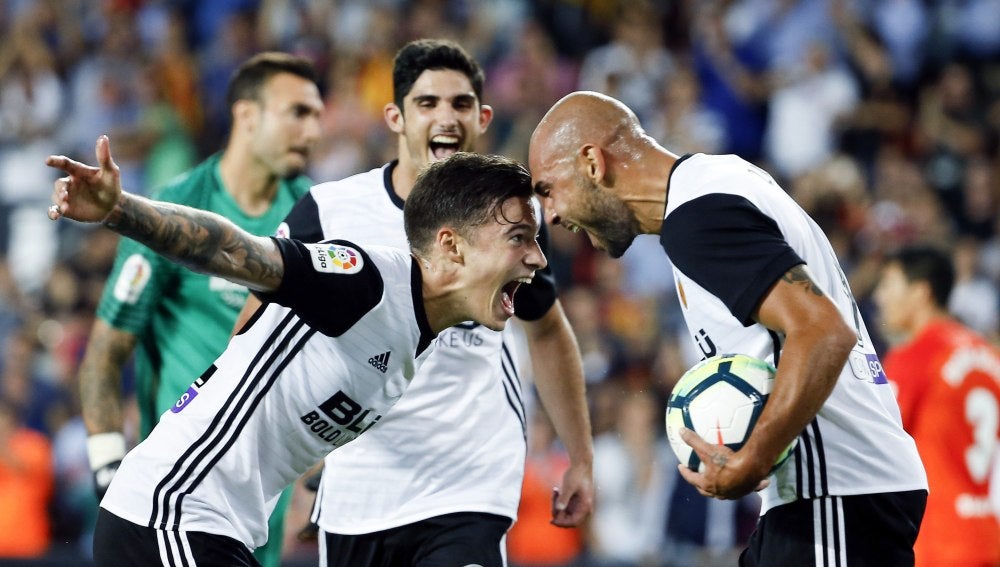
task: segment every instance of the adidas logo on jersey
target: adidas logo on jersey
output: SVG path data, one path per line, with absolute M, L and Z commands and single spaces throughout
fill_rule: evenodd
M 368 359 L 369 364 L 376 368 L 384 373 L 387 371 L 387 367 L 389 360 L 390 352 L 386 352 L 374 356 Z

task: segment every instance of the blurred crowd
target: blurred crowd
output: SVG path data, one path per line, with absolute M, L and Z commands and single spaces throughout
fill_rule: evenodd
M 76 372 L 102 286 L 113 260 L 117 237 L 103 229 L 49 221 L 45 214 L 54 175 L 43 162 L 53 152 L 92 162 L 95 137 L 109 133 L 126 188 L 144 194 L 221 148 L 229 124 L 224 92 L 230 72 L 249 55 L 267 49 L 307 55 L 319 68 L 326 105 L 323 136 L 308 172 L 315 181 L 333 180 L 378 166 L 391 158 L 395 143 L 383 123 L 382 107 L 390 98 L 392 57 L 404 42 L 421 37 L 449 37 L 465 46 L 487 70 L 483 101 L 495 108 L 495 119 L 478 150 L 525 160 L 528 137 L 541 116 L 558 97 L 577 89 L 597 90 L 619 98 L 635 110 L 649 133 L 672 152 L 736 153 L 771 172 L 831 237 L 870 328 L 884 350 L 894 339 L 879 332 L 878 315 L 869 299 L 883 256 L 904 244 L 924 241 L 950 247 L 959 276 L 949 307 L 955 316 L 996 342 L 1000 336 L 1000 0 L 0 0 L 0 402 L 0 556 L 86 557 L 96 507 L 78 405 Z M 548 526 L 550 491 L 567 462 L 543 414 L 533 418 L 521 519 L 508 538 L 513 565 L 728 565 L 757 517 L 754 497 L 731 503 L 704 500 L 679 479 L 662 431 L 664 401 L 674 381 L 702 355 L 681 319 L 669 266 L 655 237 L 641 237 L 620 262 L 594 252 L 584 236 L 553 229 L 550 257 L 585 362 L 595 439 L 596 511 L 588 529 L 563 531 Z M 32 520 L 48 525 L 48 537 L 26 543 L 15 527 Z M 35 448 L 28 467 L 8 464 L 7 449 L 19 444 Z

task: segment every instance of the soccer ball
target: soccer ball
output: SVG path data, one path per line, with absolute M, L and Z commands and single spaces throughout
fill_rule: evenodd
M 700 362 L 685 373 L 673 388 L 668 402 L 666 414 L 666 429 L 669 442 L 678 459 L 692 470 L 703 472 L 704 468 L 698 456 L 680 437 L 680 428 L 685 427 L 694 431 L 708 442 L 727 446 L 737 452 L 747 440 L 763 409 L 774 382 L 775 368 L 769 362 L 740 354 L 724 354 L 712 357 Z M 795 446 L 797 439 L 783 451 L 773 467 L 772 472 L 787 460 Z

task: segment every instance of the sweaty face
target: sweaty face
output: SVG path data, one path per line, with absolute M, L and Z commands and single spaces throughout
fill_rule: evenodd
M 513 297 L 520 284 L 530 282 L 536 270 L 544 268 L 547 262 L 536 240 L 539 228 L 539 221 L 529 199 L 510 198 L 501 205 L 496 213 L 485 224 L 473 229 L 464 242 L 464 278 L 467 288 L 468 308 L 476 321 L 493 330 L 502 330 L 508 319 L 514 315 Z
M 883 268 L 881 278 L 873 294 L 873 298 L 879 310 L 879 319 L 886 331 L 892 334 L 908 331 L 909 314 L 912 307 L 911 303 L 913 287 L 908 281 L 902 268 L 898 263 L 890 263 Z
M 461 151 L 473 151 L 478 138 L 486 129 L 492 117 L 491 109 L 480 104 L 470 81 L 463 73 L 453 70 L 426 70 L 420 75 L 404 98 L 402 113 L 392 127 L 403 139 L 399 160 L 407 160 L 416 172 L 429 163 L 440 160 Z
M 551 224 L 560 225 L 573 232 L 585 231 L 594 247 L 606 251 L 613 258 L 621 257 L 641 230 L 638 221 L 622 200 L 607 188 L 598 185 L 582 174 L 572 169 L 568 163 L 560 165 L 540 163 L 532 163 L 533 181 L 536 193 L 542 201 Z
M 262 88 L 257 108 L 258 115 L 252 141 L 254 154 L 257 160 L 265 164 L 274 175 L 285 178 L 300 174 L 305 170 L 309 156 L 320 136 L 320 116 L 323 109 L 323 103 L 316 85 L 309 80 L 290 73 L 281 73 L 271 77 Z

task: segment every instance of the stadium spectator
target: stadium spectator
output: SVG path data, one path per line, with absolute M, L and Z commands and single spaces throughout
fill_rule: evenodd
M 517 512 L 517 520 L 507 534 L 508 561 L 515 567 L 539 567 L 572 565 L 582 557 L 585 538 L 580 528 L 564 529 L 552 525 L 551 511 L 554 486 L 558 486 L 571 461 L 559 442 L 551 423 L 542 408 L 536 407 L 532 412 L 528 427 L 527 454 L 519 504 Z
M 57 252 L 55 233 L 52 227 L 37 223 L 37 216 L 25 212 L 39 205 L 38 185 L 48 182 L 48 175 L 39 165 L 56 141 L 64 111 L 65 85 L 57 73 L 55 56 L 46 42 L 35 16 L 35 10 L 29 8 L 24 10 L 0 46 L 0 205 L 0 241 L 7 246 L 12 273 L 20 288 L 29 293 L 38 291 L 56 260 Z
M 722 117 L 727 142 L 721 153 L 735 153 L 751 160 L 758 159 L 762 151 L 766 104 L 770 86 L 767 76 L 767 59 L 753 41 L 726 24 L 738 20 L 728 17 L 723 3 L 700 3 L 694 14 L 692 24 L 696 30 L 692 36 L 691 54 L 706 108 Z
M 50 520 L 48 516 L 48 506 L 53 492 L 53 467 L 50 442 L 42 433 L 25 427 L 20 419 L 17 407 L 5 398 L 0 397 L 0 529 L 0 558 L 17 558 L 40 557 L 48 550 L 50 539 Z
M 968 64 L 948 63 L 938 74 L 936 81 L 920 94 L 916 131 L 917 148 L 926 162 L 926 177 L 951 215 L 961 218 L 963 203 L 962 186 L 965 175 L 965 168 L 970 160 L 985 150 L 988 139 L 986 128 L 986 110 L 980 99 L 972 72 Z
M 769 104 L 769 114 L 765 134 L 765 156 L 782 178 L 791 180 L 826 162 L 836 149 L 838 123 L 853 110 L 858 98 L 858 89 L 854 77 L 841 65 L 833 60 L 831 50 L 819 41 L 809 44 L 800 57 L 799 65 L 786 73 L 775 78 Z
M 651 119 L 657 106 L 657 98 L 676 66 L 673 56 L 664 46 L 662 31 L 658 25 L 658 7 L 656 3 L 641 1 L 621 7 L 612 24 L 613 33 L 610 43 L 591 50 L 583 57 L 578 87 L 584 90 L 596 90 L 623 99 L 644 120 Z
M 663 468 L 665 444 L 657 443 L 656 426 L 662 419 L 662 412 L 656 398 L 645 390 L 631 391 L 615 384 L 614 427 L 594 437 L 594 475 L 598 491 L 593 518 L 589 525 L 588 544 L 588 563 L 596 566 L 639 565 L 652 563 L 657 557 L 663 536 L 664 476 L 673 473 L 673 468 Z
M 981 246 L 977 240 L 967 237 L 960 237 L 952 245 L 952 262 L 954 270 L 954 279 L 951 293 L 945 305 L 948 312 L 965 325 L 994 343 L 998 339 L 1000 328 L 1000 292 L 994 282 L 987 278 L 980 268 L 980 256 Z
M 726 146 L 726 133 L 721 116 L 716 112 L 705 107 L 701 100 L 700 85 L 692 69 L 685 67 L 678 67 L 667 79 L 661 95 L 660 108 L 651 121 L 650 135 L 666 146 L 677 147 L 679 151 L 689 152 L 718 153 Z

